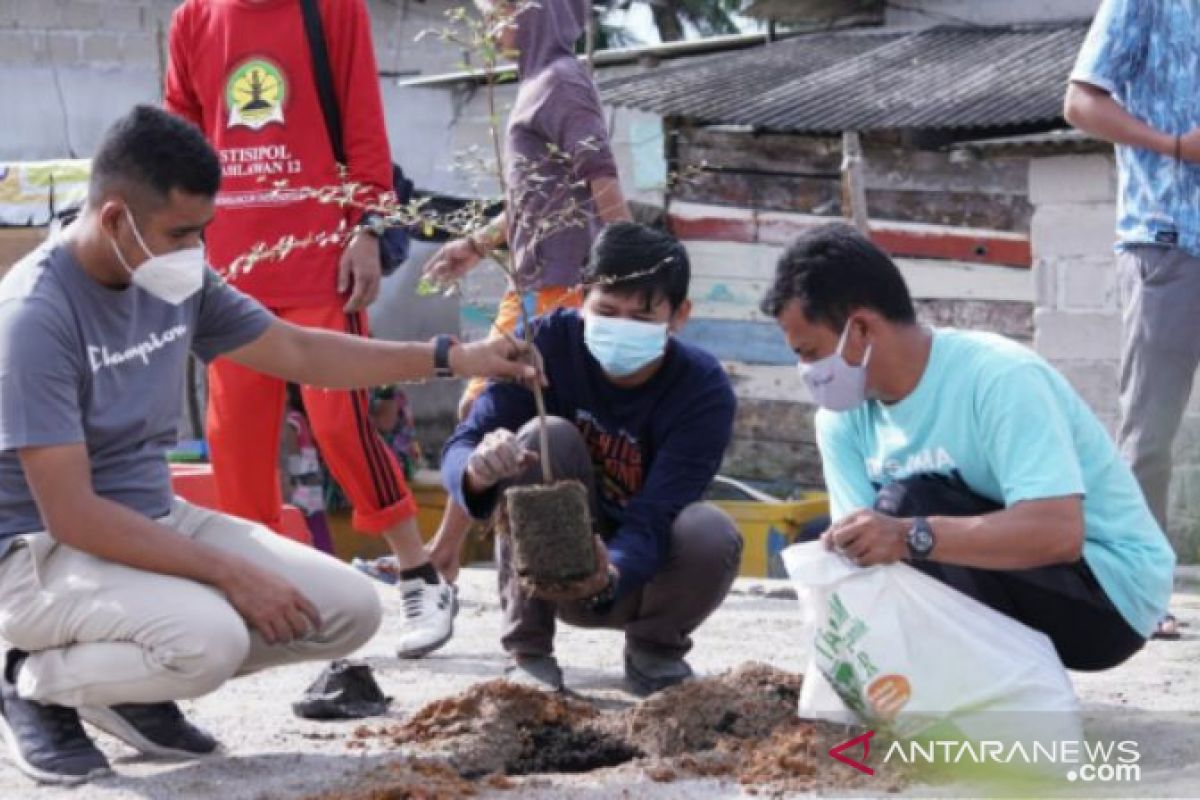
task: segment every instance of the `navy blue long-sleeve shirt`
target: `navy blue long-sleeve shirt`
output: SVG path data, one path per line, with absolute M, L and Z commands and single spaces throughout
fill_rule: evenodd
M 550 385 L 545 394 L 547 413 L 573 421 L 583 436 L 595 466 L 601 511 L 614 532 L 606 543 L 610 559 L 620 572 L 619 594 L 644 584 L 660 570 L 668 554 L 671 527 L 683 508 L 701 499 L 718 470 L 731 437 L 736 401 L 730 382 L 719 362 L 705 351 L 671 338 L 660 370 L 644 385 L 630 389 L 614 385 L 584 345 L 584 322 L 577 311 L 559 310 L 537 320 L 536 344 L 543 357 Z M 467 459 L 487 433 L 500 428 L 516 431 L 537 415 L 532 392 L 516 384 L 492 382 L 444 447 L 442 465 L 443 482 L 453 498 L 479 520 L 491 515 L 499 498 L 495 489 L 482 493 L 466 493 L 464 482 Z

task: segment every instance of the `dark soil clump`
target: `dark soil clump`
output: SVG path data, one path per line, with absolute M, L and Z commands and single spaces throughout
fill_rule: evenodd
M 523 775 L 545 773 L 580 773 L 623 764 L 641 756 L 640 752 L 621 739 L 590 728 L 575 729 L 564 725 L 549 725 L 523 732 L 523 747 L 521 753 L 505 766 L 508 775 Z
M 714 678 L 691 681 L 652 696 L 629 710 L 622 720 L 625 737 L 650 756 L 673 756 L 711 749 L 723 738 L 761 739 L 786 722 L 795 718 L 802 677 L 759 663 L 750 662 Z
M 795 716 L 802 677 L 760 663 L 748 663 L 722 674 L 673 687 L 624 710 L 602 712 L 590 702 L 560 694 L 551 694 L 496 679 L 424 707 L 406 723 L 373 730 L 362 725 L 349 745 L 361 747 L 373 743 L 439 757 L 440 771 L 428 766 L 418 768 L 432 775 L 431 790 L 463 779 L 479 789 L 520 788 L 505 776 L 590 772 L 629 763 L 657 783 L 702 777 L 737 782 L 750 794 L 860 790 L 871 793 L 897 791 L 906 779 L 894 770 L 875 765 L 877 775 L 869 777 L 827 756 L 830 748 L 860 732 L 841 725 L 800 720 Z M 439 794 L 398 794 L 330 793 L 320 800 L 395 800 L 399 798 L 440 798 Z M 413 784 L 405 782 L 416 767 L 408 767 L 390 784 L 371 783 L 372 791 L 380 792 L 393 784 L 405 792 Z
M 541 585 L 568 584 L 589 577 L 595 570 L 595 554 L 587 488 L 577 481 L 563 481 L 550 486 L 523 486 L 510 488 L 506 493 L 507 525 L 513 540 L 514 563 L 518 576 L 531 583 Z

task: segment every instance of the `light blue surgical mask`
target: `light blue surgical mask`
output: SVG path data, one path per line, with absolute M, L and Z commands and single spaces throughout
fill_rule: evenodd
M 621 378 L 634 374 L 663 355 L 667 345 L 668 327 L 667 323 L 652 323 L 617 317 L 608 317 L 585 312 L 583 316 L 585 325 L 585 342 L 590 352 L 608 375 Z

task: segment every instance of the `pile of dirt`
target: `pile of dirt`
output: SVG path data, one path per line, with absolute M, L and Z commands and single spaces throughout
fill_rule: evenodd
M 742 745 L 737 773 L 738 781 L 751 793 L 766 791 L 774 794 L 858 790 L 875 795 L 900 791 L 904 785 L 904 778 L 896 771 L 881 771 L 877 765 L 875 775 L 871 776 L 836 762 L 828 754 L 829 749 L 848 738 L 845 726 L 790 720 L 764 741 Z
M 784 723 L 795 718 L 802 677 L 761 663 L 750 662 L 715 677 L 691 681 L 653 695 L 608 723 L 618 726 L 623 736 L 648 755 L 668 757 L 712 749 L 723 739 L 763 739 Z
M 351 788 L 333 790 L 312 796 L 307 800 L 453 800 L 478 794 L 480 786 L 463 778 L 448 764 L 443 761 L 428 759 L 418 759 L 395 762 L 375 769 L 357 779 Z
M 806 792 L 828 790 L 896 791 L 903 779 L 893 773 L 868 776 L 830 758 L 828 749 L 858 733 L 842 725 L 797 720 L 796 711 L 802 677 L 759 663 L 748 663 L 718 676 L 696 680 L 657 694 L 629 708 L 603 712 L 585 700 L 543 692 L 496 679 L 424 707 L 405 724 L 359 729 L 349 746 L 362 747 L 377 744 L 442 757 L 437 775 L 448 773 L 458 780 L 490 779 L 489 788 L 506 788 L 504 776 L 588 772 L 631 762 L 653 780 L 663 782 L 699 777 L 738 781 L 750 793 Z M 330 794 L 321 800 L 386 800 L 427 797 L 440 800 L 440 795 L 407 794 L 406 774 L 397 784 L 399 794 Z M 371 791 L 383 791 L 377 780 Z
M 541 772 L 580 772 L 621 763 L 641 755 L 614 737 L 586 726 L 600 715 L 592 704 L 560 694 L 552 694 L 499 679 L 476 685 L 462 693 L 433 702 L 420 710 L 406 723 L 373 729 L 363 725 L 354 736 L 359 746 L 382 741 L 396 747 L 409 747 L 441 755 L 465 778 L 499 773 L 519 775 Z

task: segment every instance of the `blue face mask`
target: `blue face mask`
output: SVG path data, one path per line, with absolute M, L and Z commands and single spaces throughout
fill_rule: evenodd
M 667 323 L 651 323 L 622 318 L 602 316 L 584 312 L 585 342 L 590 352 L 608 375 L 619 378 L 626 377 L 635 373 L 663 355 L 667 344 L 668 328 Z

